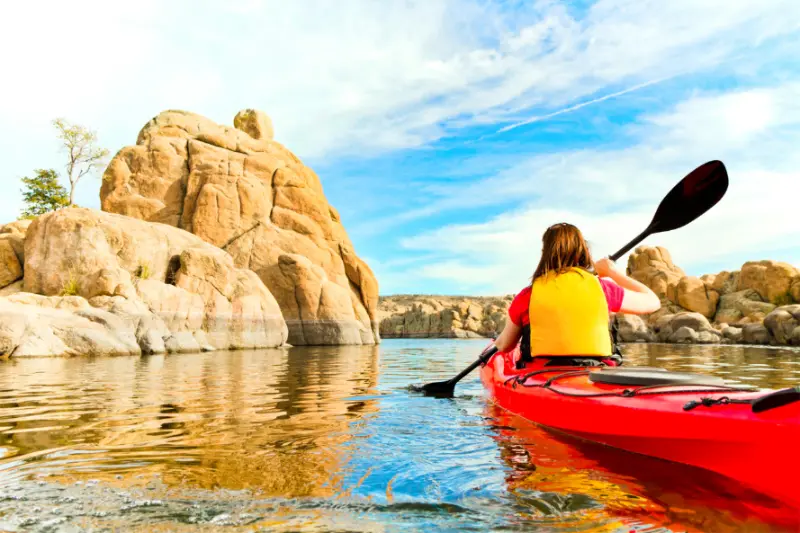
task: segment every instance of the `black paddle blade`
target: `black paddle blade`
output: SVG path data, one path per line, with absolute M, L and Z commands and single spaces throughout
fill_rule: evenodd
M 699 166 L 689 174 L 674 187 L 661 202 L 653 218 L 649 229 L 651 234 L 668 231 L 682 227 L 696 219 L 718 203 L 726 193 L 729 183 L 727 171 L 723 163 L 717 160 L 713 160 Z
M 722 161 L 714 160 L 703 164 L 695 169 L 680 181 L 665 197 L 660 204 L 649 226 L 640 234 L 610 257 L 615 262 L 631 249 L 651 234 L 668 231 L 682 227 L 696 219 L 719 202 L 727 190 L 728 186 L 728 174 Z
M 448 398 L 454 396 L 455 383 L 451 380 L 429 383 L 421 386 L 415 385 L 410 386 L 409 389 L 414 392 L 421 392 L 426 396 L 430 396 Z
M 423 392 L 426 396 L 447 397 L 452 397 L 454 392 L 455 386 L 461 379 L 470 373 L 479 366 L 486 363 L 499 349 L 492 344 L 483 351 L 477 360 L 453 378 L 447 381 L 429 383 L 421 386 L 410 386 L 409 389 L 416 392 Z
M 755 413 L 759 413 L 768 410 L 787 405 L 796 401 L 800 401 L 800 387 L 796 387 L 794 388 L 782 389 L 757 399 L 752 404 L 752 411 Z

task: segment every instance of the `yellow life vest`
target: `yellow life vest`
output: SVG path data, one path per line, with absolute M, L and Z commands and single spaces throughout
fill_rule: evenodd
M 535 280 L 532 287 L 529 309 L 531 356 L 573 356 L 578 355 L 607 356 L 613 352 L 608 327 L 609 323 L 608 306 L 603 289 L 597 277 L 579 268 L 572 268 L 568 272 L 558 275 L 552 272 Z

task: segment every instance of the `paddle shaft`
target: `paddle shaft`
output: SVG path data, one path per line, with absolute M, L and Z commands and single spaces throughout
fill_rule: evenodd
M 616 262 L 621 257 L 631 249 L 642 241 L 647 237 L 653 232 L 653 225 L 651 224 L 641 233 L 622 248 L 618 251 L 609 257 L 612 261 Z
M 492 345 L 489 349 L 482 353 L 480 357 L 469 366 L 456 376 L 449 381 L 453 386 L 464 377 L 470 373 L 476 368 L 481 365 L 486 363 L 498 350 L 497 346 Z

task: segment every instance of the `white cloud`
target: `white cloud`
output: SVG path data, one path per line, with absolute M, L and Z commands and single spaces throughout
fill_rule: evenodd
M 405 221 L 455 209 L 496 206 L 516 199 L 542 196 L 541 204 L 570 205 L 581 209 L 602 210 L 612 203 L 657 200 L 653 195 L 667 192 L 678 178 L 707 159 L 723 159 L 739 170 L 778 171 L 791 173 L 796 170 L 794 152 L 800 133 L 800 83 L 790 82 L 775 88 L 765 88 L 699 95 L 679 103 L 667 113 L 643 117 L 629 128 L 632 136 L 643 141 L 632 148 L 621 150 L 585 149 L 533 156 L 502 170 L 486 179 L 465 183 L 430 186 L 427 192 L 434 198 L 422 207 L 391 216 L 374 224 L 375 228 L 383 228 Z
M 716 260 L 729 262 L 728 268 L 735 269 L 745 260 L 766 258 L 762 254 L 791 247 L 800 237 L 793 205 L 800 194 L 800 153 L 795 148 L 800 141 L 800 84 L 788 83 L 777 87 L 698 96 L 681 103 L 669 112 L 647 118 L 634 130 L 641 142 L 628 148 L 604 151 L 586 150 L 531 158 L 516 167 L 462 190 L 455 190 L 439 206 L 464 204 L 491 205 L 513 195 L 537 199 L 514 212 L 502 213 L 486 223 L 448 226 L 403 240 L 403 246 L 411 252 L 440 253 L 439 259 L 414 272 L 434 279 L 456 281 L 468 292 L 501 293 L 517 290 L 527 280 L 540 255 L 540 237 L 546 227 L 558 221 L 570 221 L 582 228 L 596 256 L 611 254 L 646 227 L 662 196 L 684 175 L 703 161 L 718 158 L 727 164 L 731 184 L 725 198 L 707 214 L 683 229 L 649 238 L 645 243 L 667 245 L 677 263 L 687 269 Z
M 0 90 L 0 146 L 4 146 L 4 186 L 15 191 L 18 177 L 39 166 L 60 166 L 49 121 L 58 115 L 91 126 L 113 151 L 133 142 L 141 125 L 165 108 L 186 108 L 227 123 L 241 107 L 258 107 L 273 116 L 278 138 L 303 157 L 425 145 L 451 128 L 470 124 L 521 120 L 533 109 L 539 115 L 604 90 L 694 71 L 736 58 L 741 51 L 799 28 L 800 4 L 792 0 L 755 3 L 745 0 L 641 0 L 601 0 L 579 16 L 563 4 L 546 1 L 517 4 L 514 10 L 480 0 L 362 1 L 169 2 L 31 1 L 9 3 L 0 22 L 0 46 L 4 51 L 4 82 Z M 98 183 L 81 185 L 82 202 L 96 203 Z M 17 209 L 19 198 L 11 195 L 0 202 L 0 211 Z

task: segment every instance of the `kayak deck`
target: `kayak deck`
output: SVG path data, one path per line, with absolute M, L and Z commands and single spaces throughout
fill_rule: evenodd
M 593 382 L 589 377 L 599 367 L 529 367 L 519 370 L 514 367 L 512 354 L 497 353 L 481 370 L 482 382 L 496 404 L 530 421 L 588 440 L 628 451 L 707 469 L 739 481 L 788 503 L 800 509 L 800 495 L 792 484 L 800 475 L 800 461 L 796 456 L 800 433 L 800 402 L 754 414 L 749 401 L 764 395 L 764 391 L 743 392 L 700 383 L 660 386 L 633 386 Z M 696 402 L 694 408 L 683 409 L 690 402 Z M 703 398 L 713 399 L 705 405 L 701 403 Z

